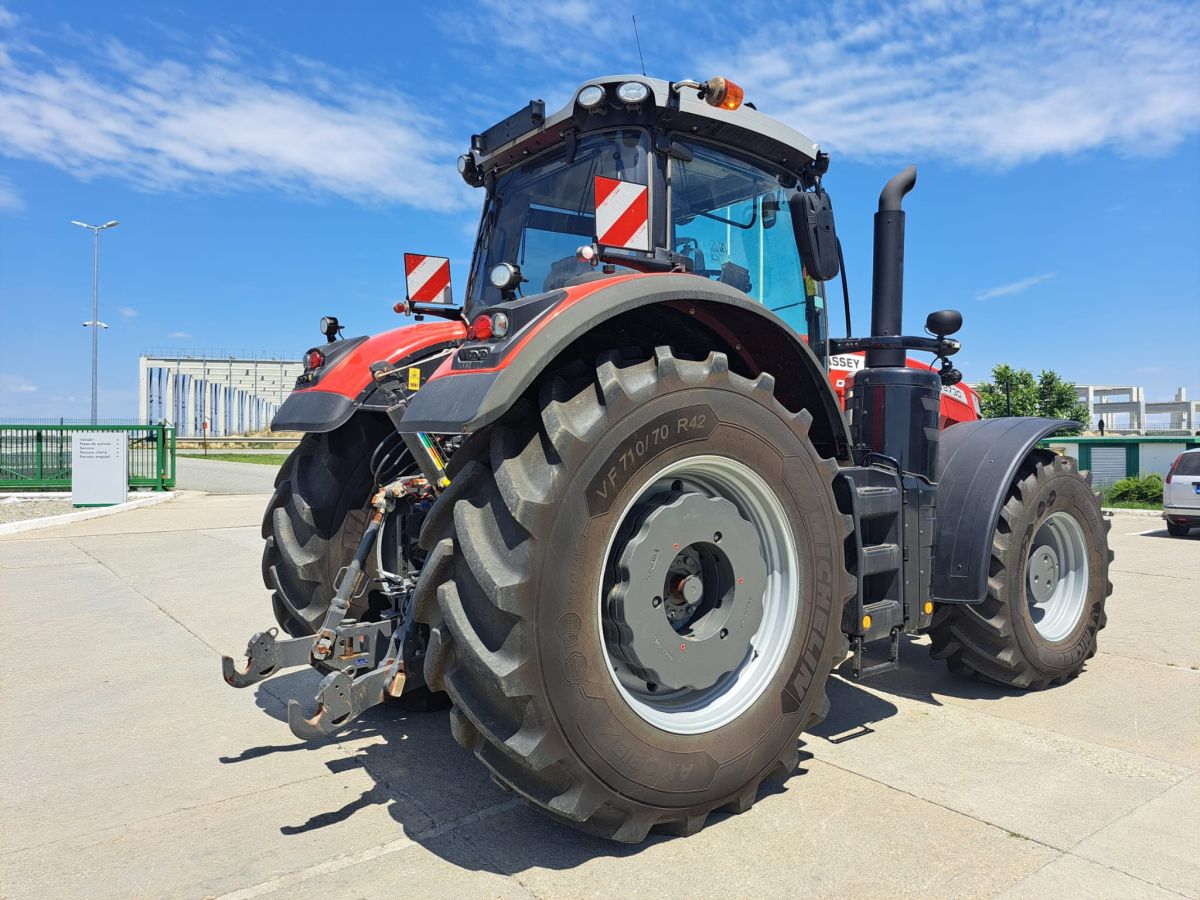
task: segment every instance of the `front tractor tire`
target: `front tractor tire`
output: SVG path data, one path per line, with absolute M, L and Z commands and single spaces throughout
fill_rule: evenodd
M 1105 601 L 1113 589 L 1107 573 L 1112 556 L 1106 537 L 1111 524 L 1103 518 L 1097 494 L 1071 458 L 1037 450 L 1024 462 L 1007 494 L 992 538 L 990 571 L 985 599 L 978 605 L 946 605 L 938 607 L 930 631 L 932 656 L 945 660 L 952 672 L 978 677 L 1008 687 L 1037 690 L 1076 678 L 1096 650 L 1098 633 L 1106 624 Z
M 842 551 L 848 529 L 831 492 L 836 463 L 819 455 L 808 438 L 810 413 L 788 411 L 775 400 L 769 374 L 752 381 L 730 372 L 724 354 L 687 362 L 658 347 L 653 359 L 627 360 L 616 354 L 544 377 L 537 396 L 461 448 L 452 460 L 452 483 L 429 514 L 421 538 L 430 555 L 417 587 L 415 617 L 432 629 L 424 674 L 429 687 L 449 692 L 452 732 L 485 764 L 495 780 L 550 816 L 588 832 L 621 841 L 640 842 L 653 826 L 682 835 L 697 831 L 714 810 L 747 810 L 765 777 L 789 775 L 798 761 L 798 735 L 826 712 L 825 683 L 832 664 L 845 653 L 839 615 L 851 589 Z

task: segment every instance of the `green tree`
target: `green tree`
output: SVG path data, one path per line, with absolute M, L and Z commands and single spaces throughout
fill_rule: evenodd
M 991 381 L 976 385 L 984 417 L 1023 416 L 1037 416 L 1075 420 L 1090 426 L 1091 417 L 1086 403 L 1077 400 L 1074 384 L 1064 380 L 1053 370 L 1043 370 L 1036 379 L 1029 370 L 1015 368 L 1006 364 L 998 364 L 993 368 Z M 1062 433 L 1079 433 L 1075 430 Z

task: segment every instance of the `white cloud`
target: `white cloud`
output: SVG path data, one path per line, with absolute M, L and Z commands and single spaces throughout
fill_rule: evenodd
M 988 289 L 978 293 L 975 299 L 986 300 L 1005 296 L 1009 296 L 1021 293 L 1037 285 L 1054 278 L 1057 273 L 1051 272 L 1027 278 Z
M 829 148 L 862 158 L 938 157 L 973 163 L 1017 164 L 1050 155 L 1069 155 L 1101 147 L 1132 155 L 1169 151 L 1200 128 L 1200 21 L 1191 2 L 1033 3 L 988 4 L 950 0 L 911 0 L 878 8 L 858 2 L 833 5 L 789 34 L 761 31 L 741 41 L 733 56 L 709 54 L 701 71 L 723 71 L 748 88 L 746 97 Z
M 138 311 L 132 307 L 124 306 L 126 307 L 121 307 L 119 311 L 121 315 L 126 318 L 133 318 L 138 316 Z
M 9 394 L 19 394 L 32 393 L 38 390 L 37 386 L 30 382 L 22 376 L 16 375 L 0 374 L 0 393 Z
M 192 337 L 191 333 L 180 331 L 176 331 L 168 333 L 167 337 L 171 338 L 182 339 L 188 339 Z
M 399 203 L 436 211 L 462 208 L 469 194 L 453 168 L 458 147 L 445 138 L 443 125 L 399 93 L 366 85 L 341 71 L 299 58 L 276 59 L 268 69 L 240 62 L 229 45 L 222 41 L 190 60 L 148 58 L 114 40 L 95 40 L 102 50 L 59 54 L 21 39 L 0 41 L 0 153 L 52 164 L 80 178 L 116 177 L 148 190 L 269 188 L 346 197 L 356 201 Z
M 0 175 L 0 211 L 17 212 L 22 211 L 25 207 L 24 201 L 11 182 L 11 181 Z

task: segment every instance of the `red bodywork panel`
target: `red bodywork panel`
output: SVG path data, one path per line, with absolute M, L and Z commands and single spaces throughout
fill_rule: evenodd
M 941 389 L 941 406 L 940 413 L 941 427 L 981 418 L 978 396 L 974 390 L 964 383 L 946 386 Z M 845 406 L 845 391 L 855 372 L 865 366 L 865 352 L 830 356 L 830 379 L 843 410 Z M 928 370 L 929 363 L 908 357 L 907 367 Z
M 466 336 L 466 326 L 460 321 L 439 321 L 407 325 L 369 338 L 322 375 L 320 382 L 315 386 L 305 390 L 309 392 L 325 391 L 339 394 L 354 401 L 371 382 L 370 364 L 382 360 L 395 362 L 419 351 L 423 348 L 449 342 L 460 341 Z
M 418 352 L 423 347 L 465 339 L 467 329 L 461 321 L 440 321 L 408 325 L 369 338 L 322 376 L 319 383 L 305 392 L 325 391 L 339 394 L 352 400 L 358 398 L 371 381 L 369 366 L 380 359 L 394 362 Z M 973 390 L 964 384 L 942 388 L 941 411 L 942 426 L 980 418 L 977 398 Z M 847 380 L 864 365 L 864 353 L 831 356 L 830 381 L 843 408 Z M 655 277 L 654 274 L 632 273 L 564 289 L 567 295 L 557 306 L 557 311 L 583 300 L 598 290 L 611 286 L 616 282 L 638 278 Z M 526 330 L 507 359 L 514 358 L 522 346 L 536 334 L 550 317 L 546 316 Z M 466 371 L 477 373 L 504 367 L 456 370 L 450 368 L 453 356 L 446 360 L 433 377 L 447 377 Z M 928 368 L 928 363 L 909 358 L 908 365 L 915 368 Z

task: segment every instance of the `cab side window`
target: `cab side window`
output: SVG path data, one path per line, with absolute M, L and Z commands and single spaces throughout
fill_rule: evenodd
M 777 176 L 746 161 L 702 145 L 689 145 L 693 159 L 671 161 L 669 189 L 673 250 L 692 258 L 694 273 L 732 285 L 783 317 L 800 334 L 807 334 L 805 281 L 786 200 L 790 191 L 782 187 Z

